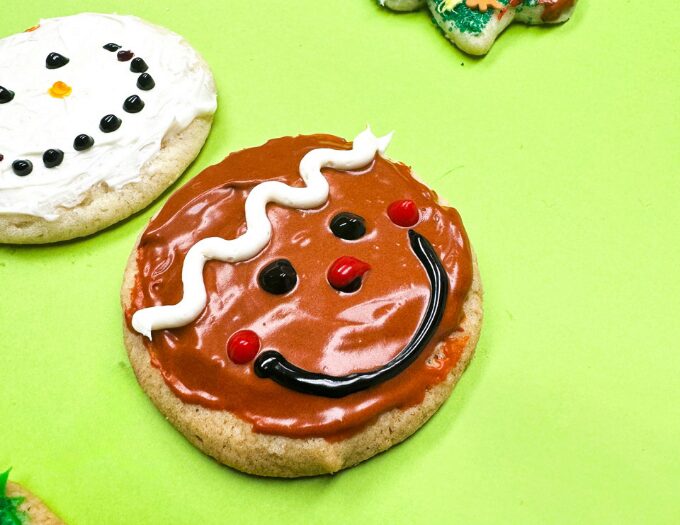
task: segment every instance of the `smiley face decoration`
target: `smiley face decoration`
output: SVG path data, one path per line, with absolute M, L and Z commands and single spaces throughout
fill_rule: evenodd
M 553 24 L 568 21 L 578 0 L 380 0 L 380 4 L 396 11 L 412 11 L 422 8 L 426 3 L 434 19 L 447 38 L 463 51 L 472 55 L 484 55 L 489 51 L 498 36 L 513 21 L 529 24 Z
M 127 272 L 123 293 L 128 351 L 139 380 L 156 404 L 195 444 L 224 463 L 258 474 L 294 476 L 336 471 L 371 456 L 414 432 L 442 403 L 470 357 L 478 336 L 481 317 L 479 282 L 466 234 L 457 211 L 441 204 L 434 193 L 412 177 L 409 167 L 389 161 L 383 155 L 392 136 L 378 138 L 367 129 L 351 143 L 329 135 L 286 137 L 230 155 L 223 162 L 204 171 L 173 195 L 142 235 Z M 332 449 L 368 437 L 393 417 L 393 434 L 357 451 Z M 287 447 L 283 456 L 275 450 L 274 437 Z M 255 466 L 244 459 L 257 450 L 259 460 Z M 306 445 L 319 438 L 317 451 Z M 197 430 L 195 418 L 200 416 L 202 428 Z M 247 444 L 234 437 L 247 436 Z
M 81 14 L 63 18 L 44 20 L 28 31 L 0 40 L 0 232 L 0 242 L 48 242 L 90 233 L 135 212 L 153 199 L 179 175 L 200 149 L 207 135 L 216 105 L 216 97 L 211 72 L 197 53 L 180 36 L 131 16 Z

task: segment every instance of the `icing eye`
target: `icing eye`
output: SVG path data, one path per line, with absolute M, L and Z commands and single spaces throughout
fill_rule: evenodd
M 118 51 L 117 56 L 118 61 L 123 62 L 131 60 L 134 55 L 133 51 L 127 50 L 122 50 Z
M 257 354 L 260 348 L 260 340 L 258 336 L 254 331 L 248 330 L 241 330 L 234 333 L 229 339 L 227 345 L 227 352 L 230 359 L 237 364 L 244 364 L 252 360 Z
M 328 270 L 327 277 L 329 284 L 335 289 L 341 292 L 350 293 L 357 291 L 360 287 L 362 282 L 362 276 L 371 268 L 369 264 L 353 257 L 349 256 L 342 256 L 334 261 Z
M 109 114 L 102 118 L 100 122 L 100 130 L 105 133 L 110 133 L 116 131 L 120 127 L 122 122 L 119 118 L 112 114 Z
M 15 160 L 12 164 L 12 168 L 14 172 L 17 176 L 26 176 L 32 172 L 33 166 L 30 160 Z
M 109 43 L 105 45 L 104 44 L 103 49 L 104 49 L 111 52 L 114 52 L 121 48 L 121 46 L 117 44 L 113 43 Z
M 0 154 L 0 162 L 4 160 L 4 155 Z
M 142 100 L 138 95 L 132 95 L 126 99 L 123 105 L 124 110 L 129 113 L 138 113 L 144 108 L 145 104 Z
M 62 67 L 69 63 L 70 60 L 66 57 L 56 52 L 53 52 L 48 54 L 46 58 L 46 65 L 47 69 L 57 69 Z
M 410 227 L 415 225 L 419 220 L 419 211 L 414 201 L 410 200 L 398 200 L 390 204 L 387 209 L 387 213 L 392 222 L 401 227 Z
M 138 57 L 132 60 L 130 66 L 130 71 L 137 73 L 143 73 L 148 70 L 148 66 L 142 58 Z
M 90 148 L 94 145 L 94 140 L 91 136 L 84 134 L 79 134 L 74 140 L 73 146 L 76 151 L 84 151 Z
M 258 283 L 264 290 L 272 294 L 281 295 L 288 293 L 294 288 L 297 282 L 297 274 L 290 261 L 283 259 L 279 259 L 264 267 L 258 275 Z
M 347 212 L 341 212 L 333 217 L 330 223 L 330 229 L 336 237 L 346 240 L 356 240 L 365 235 L 366 231 L 365 222 L 363 218 L 357 215 Z
M 44 152 L 43 157 L 43 162 L 46 168 L 53 168 L 61 164 L 64 158 L 64 154 L 62 150 L 56 149 L 49 149 Z
M 13 100 L 15 93 L 12 91 L 1 86 L 0 87 L 0 104 L 4 104 L 9 102 Z
M 137 83 L 137 86 L 139 89 L 147 91 L 153 89 L 155 86 L 155 82 L 151 75 L 147 73 L 144 73 L 139 76 Z

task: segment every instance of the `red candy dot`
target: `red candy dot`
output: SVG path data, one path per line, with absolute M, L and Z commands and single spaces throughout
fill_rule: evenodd
M 415 225 L 419 220 L 419 211 L 414 201 L 410 200 L 400 200 L 392 202 L 388 207 L 387 212 L 389 217 L 396 225 L 403 227 L 410 227 Z
M 260 340 L 258 336 L 254 331 L 248 330 L 241 330 L 234 333 L 229 339 L 227 345 L 227 352 L 230 359 L 237 364 L 244 364 L 254 359 L 260 348 Z
M 330 284 L 336 289 L 341 291 L 352 284 L 370 269 L 370 265 L 360 260 L 350 256 L 342 256 L 334 261 L 327 273 L 327 278 Z

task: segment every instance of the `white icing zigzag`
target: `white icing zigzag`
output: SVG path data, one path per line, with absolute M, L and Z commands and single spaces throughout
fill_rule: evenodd
M 151 339 L 151 331 L 183 326 L 195 320 L 206 307 L 207 297 L 203 276 L 203 269 L 206 262 L 212 260 L 233 263 L 253 258 L 266 247 L 271 237 L 271 226 L 265 208 L 269 202 L 301 209 L 312 209 L 327 202 L 330 186 L 320 170 L 325 167 L 343 170 L 351 170 L 364 167 L 372 161 L 377 153 L 383 154 L 391 141 L 392 133 L 378 139 L 368 127 L 355 138 L 351 150 L 316 149 L 309 152 L 301 159 L 299 172 L 307 187 L 298 188 L 274 181 L 263 182 L 252 189 L 245 202 L 247 232 L 237 238 L 228 240 L 217 237 L 206 238 L 196 243 L 186 255 L 182 270 L 184 296 L 178 304 L 152 307 L 139 310 L 132 316 L 132 326 L 138 332 Z

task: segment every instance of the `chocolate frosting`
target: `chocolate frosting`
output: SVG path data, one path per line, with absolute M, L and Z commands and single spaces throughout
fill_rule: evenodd
M 542 20 L 546 22 L 550 22 L 558 20 L 564 11 L 573 7 L 575 3 L 575 0 L 549 0 L 544 2 L 544 8 L 542 16 Z
M 447 341 L 440 349 L 438 359 L 431 359 L 435 346 L 460 326 L 463 303 L 472 281 L 471 251 L 458 211 L 438 204 L 436 194 L 412 178 L 409 167 L 377 157 L 371 165 L 356 173 L 323 169 L 330 186 L 330 198 L 323 207 L 304 211 L 271 204 L 267 210 L 274 229 L 269 245 L 254 259 L 234 264 L 212 261 L 206 263 L 204 273 L 209 303 L 197 320 L 182 328 L 154 331 L 152 341 L 145 340 L 152 364 L 160 370 L 167 385 L 181 400 L 213 409 L 227 410 L 253 425 L 253 431 L 295 437 L 319 436 L 337 440 L 359 431 L 389 409 L 408 407 L 421 402 L 427 389 L 442 381 L 459 360 L 465 340 Z M 308 151 L 318 148 L 349 149 L 351 145 L 342 139 L 326 135 L 275 138 L 264 145 L 234 153 L 218 164 L 209 168 L 176 192 L 144 231 L 137 250 L 137 275 L 126 317 L 129 326 L 132 313 L 141 308 L 178 302 L 182 296 L 181 270 L 184 256 L 196 241 L 208 237 L 234 238 L 245 231 L 244 203 L 250 189 L 269 179 L 303 187 L 298 170 L 300 160 Z M 261 337 L 262 351 L 275 350 L 300 368 L 330 375 L 344 375 L 378 368 L 393 359 L 412 338 L 425 311 L 431 292 L 428 277 L 410 247 L 408 229 L 393 224 L 385 212 L 389 204 L 399 199 L 413 199 L 420 210 L 420 222 L 411 228 L 429 240 L 449 276 L 448 298 L 441 322 L 428 346 L 405 371 L 377 386 L 337 399 L 294 391 L 255 374 L 252 363 L 237 365 L 227 357 L 226 342 L 236 330 L 253 330 Z M 353 256 L 372 265 L 356 293 L 342 293 L 332 288 L 326 278 L 327 269 L 338 257 Z M 295 289 L 284 295 L 269 294 L 259 286 L 257 277 L 261 269 L 276 259 L 287 259 L 294 265 L 298 279 Z M 365 219 L 366 235 L 350 242 L 334 236 L 330 228 L 331 219 L 341 212 L 351 212 Z

